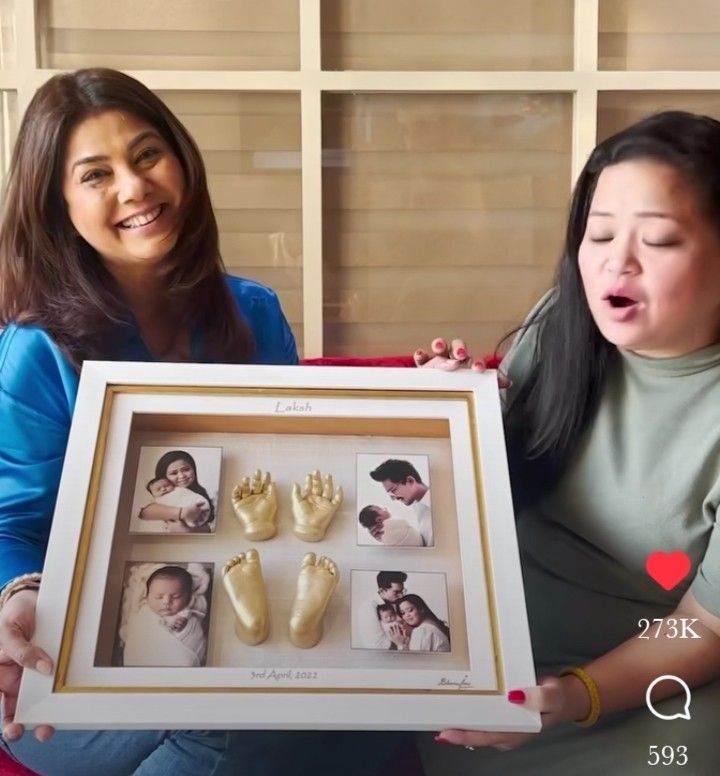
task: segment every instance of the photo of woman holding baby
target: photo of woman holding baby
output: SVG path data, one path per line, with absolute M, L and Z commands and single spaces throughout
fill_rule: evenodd
M 219 481 L 220 459 L 221 448 L 191 448 L 192 452 L 188 450 L 144 447 L 141 449 L 132 514 L 131 531 L 145 533 L 212 533 L 215 529 L 215 507 L 213 493 L 217 493 Z M 199 481 L 197 460 L 200 456 L 203 474 L 211 485 L 210 493 Z
M 436 616 L 420 596 L 413 594 L 407 594 L 395 603 L 400 620 L 395 626 L 390 626 L 388 635 L 398 650 L 403 650 L 433 652 L 450 652 L 450 631 L 448 625 Z

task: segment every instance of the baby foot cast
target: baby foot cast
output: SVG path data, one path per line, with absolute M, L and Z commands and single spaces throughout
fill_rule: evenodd
M 229 559 L 222 570 L 223 583 L 236 615 L 235 630 L 239 639 L 250 646 L 255 646 L 265 641 L 269 634 L 269 609 L 259 554 L 254 548 Z M 307 553 L 302 561 L 289 623 L 289 638 L 294 645 L 301 648 L 313 648 L 322 638 L 324 615 L 339 578 L 339 572 L 335 563 L 326 556 L 316 557 L 315 553 Z

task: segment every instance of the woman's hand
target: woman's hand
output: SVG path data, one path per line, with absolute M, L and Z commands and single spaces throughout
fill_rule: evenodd
M 18 591 L 8 599 L 0 612 L 0 693 L 3 703 L 3 735 L 7 741 L 17 740 L 24 734 L 24 726 L 14 723 L 14 718 L 21 675 L 24 668 L 32 668 L 46 675 L 52 674 L 53 664 L 49 656 L 40 648 L 30 643 L 35 631 L 35 611 L 38 591 L 26 589 Z M 37 725 L 34 730 L 35 737 L 40 741 L 47 741 L 55 731 L 49 725 Z
M 508 700 L 527 709 L 540 712 L 543 730 L 562 722 L 584 719 L 588 715 L 590 708 L 589 696 L 582 682 L 572 675 L 561 677 L 550 676 L 541 678 L 538 686 L 511 691 L 508 695 Z M 467 747 L 481 747 L 490 746 L 501 751 L 507 751 L 517 747 L 538 734 L 534 733 L 513 733 L 468 731 L 453 729 L 447 729 L 440 732 L 435 738 L 438 743 L 460 745 Z
M 432 341 L 429 353 L 421 348 L 414 351 L 413 358 L 417 367 L 437 369 L 444 371 L 453 371 L 463 368 L 469 368 L 473 371 L 481 372 L 485 371 L 487 367 L 483 359 L 476 359 L 471 356 L 465 342 L 461 339 L 452 339 L 449 345 L 443 338 L 437 338 Z M 511 381 L 498 370 L 498 384 L 501 389 L 510 388 Z
M 422 349 L 415 350 L 413 357 L 417 367 L 440 369 L 444 371 L 452 371 L 464 367 L 483 371 L 485 367 L 481 361 L 474 362 L 463 340 L 459 339 L 453 339 L 449 346 L 443 338 L 437 338 L 432 341 L 429 353 Z

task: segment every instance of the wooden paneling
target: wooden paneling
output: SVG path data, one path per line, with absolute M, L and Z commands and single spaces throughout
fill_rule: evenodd
M 709 115 L 720 120 L 720 92 L 670 92 L 654 91 L 652 92 L 600 92 L 598 102 L 598 141 L 603 140 L 618 131 L 654 112 L 671 109 L 676 109 Z
M 323 64 L 324 69 L 351 70 L 558 70 L 572 69 L 573 0 L 506 0 L 500 3 L 471 0 L 445 0 L 441 3 L 430 0 L 322 0 L 321 9 Z
M 15 11 L 15 0 L 0 0 L 0 68 L 7 69 L 16 67 Z
M 492 349 L 502 334 L 516 324 L 549 285 L 561 246 L 569 189 L 571 103 L 568 95 L 480 94 L 376 94 L 354 95 L 326 94 L 323 110 L 323 143 L 326 161 L 323 178 L 324 218 L 324 300 L 326 354 L 335 355 L 407 352 L 439 335 L 464 335 L 480 352 Z
M 720 68 L 720 46 L 717 39 L 720 34 L 720 4 L 715 0 L 621 0 L 600 0 L 599 29 L 599 68 L 606 70 L 712 70 Z
M 192 0 L 125 0 L 109 3 L 92 0 L 42 0 L 39 4 L 42 64 L 46 67 L 70 69 L 86 66 L 101 65 L 124 69 L 225 69 L 246 70 L 297 69 L 299 65 L 299 15 L 298 0 L 263 0 L 262 4 L 249 0 L 218 1 Z

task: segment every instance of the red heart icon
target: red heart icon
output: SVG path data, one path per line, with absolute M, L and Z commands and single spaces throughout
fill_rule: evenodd
M 691 562 L 689 556 L 681 551 L 675 551 L 671 553 L 657 551 L 650 554 L 646 560 L 646 570 L 650 577 L 666 590 L 670 590 L 677 586 L 687 575 L 691 568 Z

